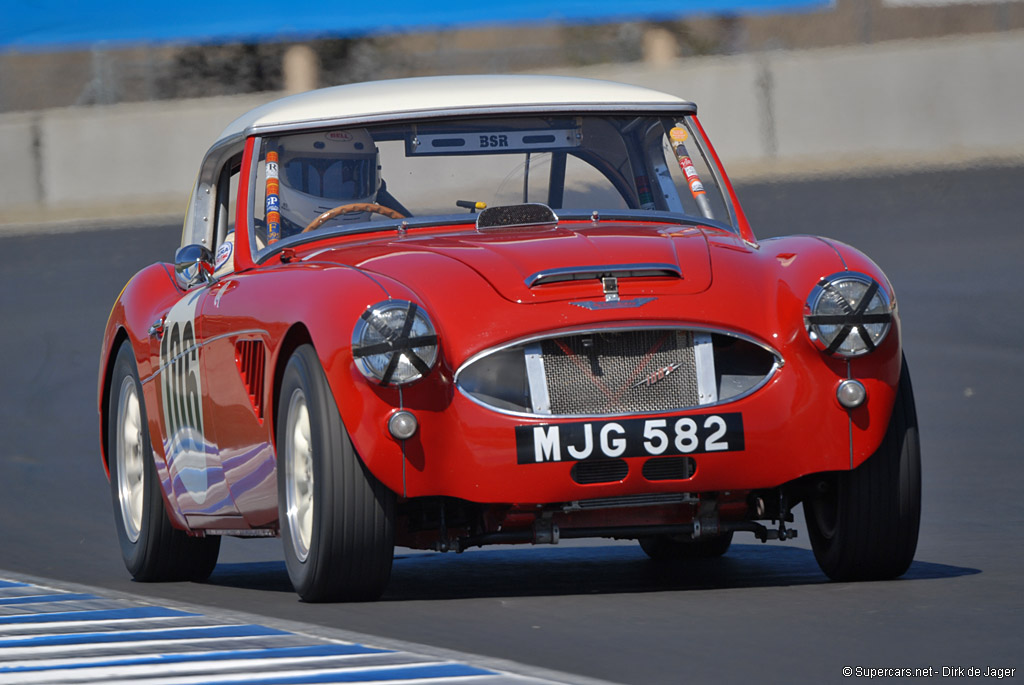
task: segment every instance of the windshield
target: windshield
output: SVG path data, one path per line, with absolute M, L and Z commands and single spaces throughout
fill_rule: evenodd
M 253 190 L 254 254 L 266 254 L 277 242 L 294 243 L 316 232 L 371 229 L 406 219 L 411 227 L 421 223 L 474 222 L 476 213 L 487 207 L 544 203 L 562 219 L 593 214 L 665 219 L 665 213 L 734 230 L 734 209 L 721 189 L 718 170 L 709 162 L 698 130 L 687 117 L 602 115 L 589 114 L 448 119 L 287 134 L 260 138 Z

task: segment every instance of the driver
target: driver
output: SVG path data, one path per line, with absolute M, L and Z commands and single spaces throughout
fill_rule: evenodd
M 279 162 L 279 190 L 282 237 L 298 233 L 321 214 L 340 205 L 376 202 L 381 185 L 379 154 L 373 139 L 366 129 L 347 129 L 280 137 Z M 356 211 L 338 216 L 337 220 L 345 223 L 367 221 L 372 213 L 365 211 Z

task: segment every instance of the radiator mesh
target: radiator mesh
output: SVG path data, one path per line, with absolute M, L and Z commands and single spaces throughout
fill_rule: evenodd
M 654 329 L 614 332 L 588 333 L 544 340 L 541 346 L 552 415 L 579 414 L 621 414 L 664 411 L 699 405 L 699 397 L 692 334 L 688 331 Z

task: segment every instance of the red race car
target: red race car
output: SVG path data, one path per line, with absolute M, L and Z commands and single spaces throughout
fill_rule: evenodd
M 280 536 L 294 589 L 307 601 L 375 599 L 388 584 L 394 545 L 446 551 L 497 543 L 551 543 L 581 537 L 635 539 L 656 560 L 725 554 L 735 531 L 749 531 L 762 540 L 792 538 L 793 507 L 802 501 L 814 554 L 831 579 L 892 578 L 906 572 L 916 549 L 920 503 L 918 429 L 893 288 L 873 261 L 846 244 L 809 235 L 757 241 L 691 103 L 660 92 L 608 82 L 536 76 L 477 76 L 396 80 L 334 87 L 285 98 L 248 112 L 229 126 L 202 161 L 173 264 L 153 264 L 134 276 L 115 303 L 105 331 L 98 381 L 102 447 L 124 561 L 136 580 L 203 578 L 215 567 L 221 536 Z

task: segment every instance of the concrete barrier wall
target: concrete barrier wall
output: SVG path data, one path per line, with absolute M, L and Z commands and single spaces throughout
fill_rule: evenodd
M 0 183 L 0 224 L 87 218 L 110 218 L 183 214 L 202 156 L 227 124 L 242 113 L 276 96 L 272 94 L 261 95 L 46 110 L 37 113 L 0 116 L 0 145 L 5 161 Z
M 772 61 L 779 156 L 806 157 L 825 154 L 858 155 L 866 145 L 871 152 L 918 155 L 930 152 L 968 154 L 973 150 L 991 155 L 1008 146 L 1022 147 L 1024 136 L 1021 120 L 1024 110 L 1024 33 L 980 41 L 949 41 L 936 43 L 884 45 L 856 52 L 824 51 L 819 55 L 781 55 Z
M 719 58 L 690 58 L 657 68 L 641 63 L 560 70 L 556 73 L 604 78 L 647 86 L 697 101 L 702 120 L 732 175 L 844 170 L 864 166 L 942 163 L 1001 158 L 1024 163 L 1024 74 L 1024 31 L 963 38 L 892 43 L 794 52 L 766 52 Z M 270 93 L 251 96 L 66 109 L 0 116 L 0 146 L 4 160 L 0 193 L 0 223 L 76 218 L 107 218 L 181 213 L 203 153 L 227 123 L 245 111 L 278 95 Z
M 787 172 L 802 169 L 838 170 L 858 166 L 925 164 L 986 159 L 1024 159 L 1024 31 L 974 37 L 924 41 L 904 41 L 864 46 L 682 60 L 668 67 L 653 69 L 636 64 L 586 68 L 579 74 L 657 88 L 697 102 L 701 119 L 731 174 Z
M 199 162 L 209 145 L 238 113 L 256 104 L 249 98 L 241 101 L 217 99 L 198 101 L 180 101 L 46 111 L 40 122 L 41 142 L 40 163 L 44 171 L 46 203 L 54 205 L 89 204 L 98 199 L 119 199 L 143 200 L 189 193 Z
M 42 203 L 42 171 L 38 156 L 38 126 L 39 116 L 31 114 L 0 115 L 0 156 L 3 160 L 0 173 L 0 207 L 18 207 L 39 208 Z

